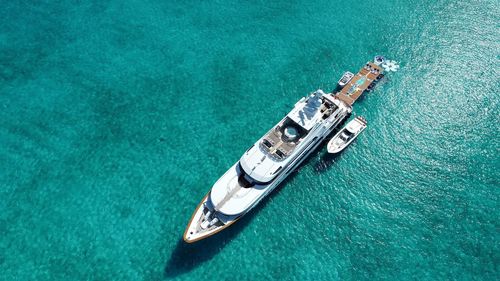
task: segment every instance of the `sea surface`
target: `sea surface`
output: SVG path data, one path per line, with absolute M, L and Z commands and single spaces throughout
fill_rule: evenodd
M 331 1 L 218 1 L 101 0 L 97 1 L 2 1 L 0 11 L 0 244 L 0 280 L 486 280 L 500 280 L 500 73 L 500 6 L 498 1 L 399 0 Z M 399 62 L 402 67 L 355 105 L 353 117 L 360 114 L 368 120 L 368 129 L 338 157 L 327 156 L 325 147 L 313 154 L 303 166 L 247 216 L 214 237 L 195 244 L 185 244 L 181 237 L 193 210 L 213 184 L 241 156 L 243 152 L 286 114 L 298 99 L 319 88 L 330 91 L 345 70 L 356 71 L 378 53 Z

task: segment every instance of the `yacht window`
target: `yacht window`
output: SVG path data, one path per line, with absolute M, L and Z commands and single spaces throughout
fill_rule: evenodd
M 279 167 L 272 173 L 273 175 L 279 172 L 282 168 L 282 166 Z
M 250 151 L 254 146 L 253 144 L 250 148 L 248 148 L 246 152 Z
M 246 178 L 244 173 L 243 173 L 239 175 L 238 180 L 239 185 L 245 188 L 248 188 L 254 186 L 254 183 L 251 182 L 246 179 L 248 178 Z

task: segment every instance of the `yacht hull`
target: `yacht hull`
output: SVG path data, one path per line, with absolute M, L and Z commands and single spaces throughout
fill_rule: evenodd
M 187 225 L 183 236 L 183 240 L 188 243 L 192 243 L 203 239 L 211 236 L 219 232 L 228 227 L 238 220 L 240 217 L 237 218 L 213 229 L 197 235 L 196 231 L 199 227 L 198 223 L 200 219 L 203 214 L 204 205 L 208 199 L 209 194 L 208 192 L 200 202 L 193 213 Z
M 216 234 L 234 223 L 250 211 L 256 206 L 288 177 L 290 173 L 296 170 L 302 162 L 303 162 L 324 142 L 326 138 L 343 119 L 339 119 L 335 124 L 329 128 L 328 133 L 326 133 L 314 143 L 311 143 L 309 148 L 303 151 L 303 153 L 298 156 L 293 163 L 292 163 L 277 176 L 275 180 L 268 184 L 267 191 L 244 212 L 237 217 L 236 219 L 229 221 L 223 225 L 211 231 L 201 235 L 194 235 L 193 237 L 194 230 L 198 228 L 197 223 L 202 215 L 204 203 L 209 199 L 210 192 L 205 195 L 205 196 L 198 205 L 191 218 L 185 230 L 183 238 L 186 243 L 193 243 Z

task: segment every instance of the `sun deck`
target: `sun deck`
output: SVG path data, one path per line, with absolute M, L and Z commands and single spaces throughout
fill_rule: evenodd
M 316 96 L 312 96 L 302 105 L 291 111 L 283 121 L 272 129 L 265 135 L 260 144 L 260 148 L 277 160 L 282 160 L 289 156 L 314 126 L 329 116 L 338 109 L 334 102 L 334 98 L 330 95 L 325 94 L 320 90 Z
M 299 135 L 294 139 L 287 138 L 284 134 L 284 129 L 287 127 L 283 124 L 281 124 L 272 129 L 263 139 L 261 143 L 263 149 L 273 156 L 279 159 L 283 159 L 290 155 L 299 142 L 302 140 L 302 136 L 306 134 L 307 132 L 297 125 L 293 127 L 298 131 Z
M 363 93 L 370 85 L 378 80 L 383 71 L 381 67 L 371 62 L 368 62 L 349 82 L 346 86 L 343 87 L 341 91 L 336 94 L 337 98 L 342 101 L 351 106 Z

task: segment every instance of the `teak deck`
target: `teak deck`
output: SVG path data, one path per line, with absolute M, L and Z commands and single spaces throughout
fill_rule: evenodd
M 343 87 L 341 91 L 336 94 L 337 98 L 350 105 L 354 104 L 355 101 L 359 98 L 372 82 L 374 82 L 377 78 L 383 71 L 381 67 L 371 62 L 369 62 L 350 80 L 348 84 Z M 360 79 L 365 79 L 364 81 Z

